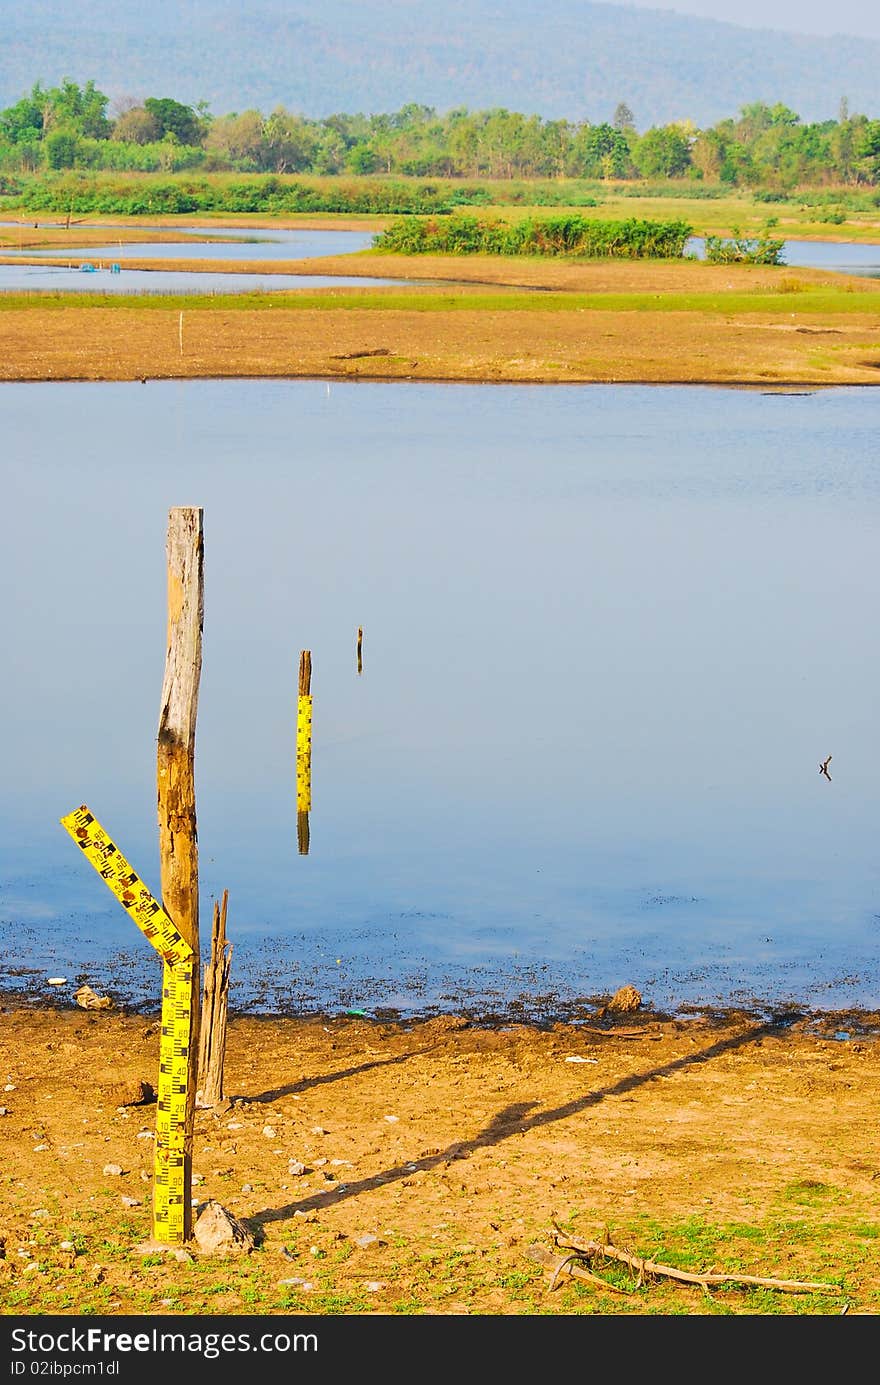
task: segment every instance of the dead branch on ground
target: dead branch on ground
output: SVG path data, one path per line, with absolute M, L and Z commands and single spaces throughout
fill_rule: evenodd
M 653 1261 L 614 1246 L 608 1241 L 583 1241 L 568 1236 L 554 1223 L 555 1232 L 554 1243 L 555 1251 L 547 1247 L 533 1246 L 528 1250 L 529 1257 L 547 1269 L 550 1275 L 548 1289 L 552 1291 L 558 1285 L 561 1275 L 565 1273 L 574 1278 L 593 1283 L 617 1293 L 633 1292 L 651 1279 L 664 1278 L 702 1288 L 707 1295 L 711 1288 L 726 1285 L 736 1285 L 767 1288 L 781 1292 L 840 1294 L 839 1286 L 824 1283 L 739 1274 L 720 1273 L 715 1271 L 692 1273 Z M 595 1272 L 595 1264 L 609 1261 L 624 1264 L 636 1273 L 636 1281 L 633 1289 L 620 1288 Z

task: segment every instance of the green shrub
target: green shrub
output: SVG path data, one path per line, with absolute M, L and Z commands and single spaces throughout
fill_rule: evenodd
M 441 221 L 433 218 L 409 218 L 392 222 L 374 241 L 375 248 L 399 254 L 478 254 L 561 256 L 583 258 L 680 258 L 693 228 L 683 221 L 652 222 L 633 218 L 623 221 L 590 220 L 575 214 L 546 218 L 526 218 L 513 224 L 498 220 L 481 220 L 469 214 L 458 212 Z
M 723 264 L 742 263 L 757 265 L 776 265 L 784 263 L 782 255 L 785 240 L 766 237 L 745 238 L 736 234 L 732 237 L 708 236 L 705 243 L 706 259 L 709 263 Z

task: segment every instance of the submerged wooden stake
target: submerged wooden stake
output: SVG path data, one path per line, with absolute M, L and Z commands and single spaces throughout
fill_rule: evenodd
M 206 968 L 200 1029 L 198 1095 L 200 1105 L 207 1107 L 217 1105 L 223 1098 L 223 1085 L 228 1007 L 228 998 L 232 945 L 226 938 L 228 890 L 224 890 L 221 903 L 214 901 L 210 960 Z
M 357 632 L 357 671 L 358 675 L 361 675 L 363 670 L 362 657 L 363 628 L 359 626 Z
M 298 686 L 296 749 L 297 824 L 298 849 L 300 854 L 309 854 L 309 813 L 311 806 L 311 744 L 312 722 L 311 671 L 311 652 L 305 649 L 300 656 Z
M 201 508 L 183 507 L 170 510 L 166 542 L 168 618 L 167 648 L 159 724 L 157 758 L 158 819 L 162 902 L 165 910 L 193 952 L 191 1009 L 187 1055 L 186 1107 L 183 1158 L 185 1191 L 191 1187 L 193 1133 L 196 1089 L 200 999 L 198 861 L 194 769 L 195 736 L 202 653 L 203 605 L 203 512 Z M 184 1197 L 184 1241 L 192 1237 L 192 1218 L 189 1195 Z

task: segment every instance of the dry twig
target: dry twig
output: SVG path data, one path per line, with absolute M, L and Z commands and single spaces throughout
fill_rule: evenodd
M 608 1241 L 582 1241 L 566 1236 L 554 1222 L 556 1234 L 554 1242 L 558 1255 L 548 1248 L 534 1246 L 529 1249 L 530 1257 L 550 1271 L 549 1290 L 556 1288 L 561 1274 L 566 1273 L 575 1278 L 598 1284 L 615 1292 L 630 1292 L 610 1283 L 582 1262 L 609 1261 L 625 1264 L 637 1274 L 636 1289 L 650 1278 L 665 1278 L 702 1288 L 707 1294 L 712 1287 L 734 1284 L 767 1288 L 782 1292 L 795 1293 L 814 1292 L 832 1294 L 840 1293 L 839 1287 L 825 1283 L 782 1279 L 770 1277 L 713 1272 L 691 1273 L 649 1260 L 616 1247 Z

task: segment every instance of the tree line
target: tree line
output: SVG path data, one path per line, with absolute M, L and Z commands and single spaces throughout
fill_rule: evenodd
M 801 187 L 876 187 L 880 182 L 880 120 L 850 111 L 844 98 L 835 120 L 806 123 L 786 105 L 755 102 L 707 129 L 686 120 L 638 131 L 633 111 L 622 101 L 605 123 L 542 118 L 500 108 L 473 111 L 460 107 L 440 114 L 432 107 L 411 102 L 394 113 L 336 114 L 315 120 L 280 106 L 266 114 L 254 109 L 214 116 L 203 102 L 193 107 L 168 97 L 120 100 L 114 106 L 91 80 L 82 85 L 66 79 L 54 88 L 37 83 L 18 101 L 0 112 L 0 172 L 11 175 L 62 170 L 290 174 L 507 179 L 578 178 L 612 181 L 676 180 L 694 185 L 785 190 Z

